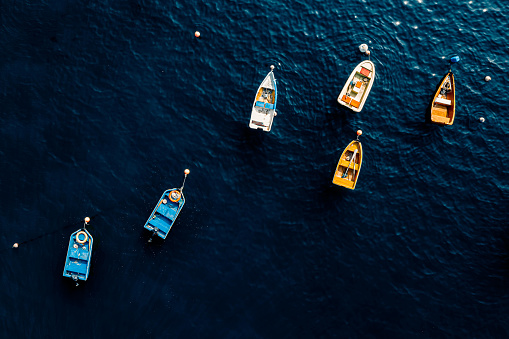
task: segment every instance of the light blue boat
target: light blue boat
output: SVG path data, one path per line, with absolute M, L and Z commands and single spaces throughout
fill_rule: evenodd
M 156 235 L 165 240 L 185 203 L 185 198 L 183 192 L 185 181 L 190 171 L 186 168 L 185 173 L 184 181 L 181 188 L 175 188 L 166 190 L 161 197 L 144 226 L 148 230 L 152 232 L 152 236 Z M 148 240 L 151 242 L 152 238 Z
M 72 278 L 78 286 L 78 280 L 86 281 L 89 275 L 92 252 L 93 244 L 93 238 L 86 228 L 90 219 L 87 216 L 83 228 L 72 233 L 68 247 L 67 256 L 62 276 Z

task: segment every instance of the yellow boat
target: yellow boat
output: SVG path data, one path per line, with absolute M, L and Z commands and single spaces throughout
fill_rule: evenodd
M 452 72 L 448 72 L 444 77 L 441 82 L 434 96 L 431 107 L 431 122 L 444 125 L 452 125 L 454 121 L 455 115 L 455 86 L 454 77 Z
M 362 146 L 360 142 L 357 137 L 357 140 L 353 140 L 344 150 L 339 159 L 334 176 L 332 182 L 334 184 L 345 187 L 351 189 L 355 189 L 356 184 L 360 171 L 362 163 Z M 363 133 L 359 130 L 356 134 L 360 135 Z

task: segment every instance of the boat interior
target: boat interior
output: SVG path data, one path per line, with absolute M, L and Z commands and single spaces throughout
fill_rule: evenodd
M 337 168 L 335 175 L 350 181 L 353 181 L 357 177 L 360 166 L 360 154 L 357 152 L 355 156 L 355 159 L 351 160 L 354 154 L 354 150 L 347 150 L 340 160 L 339 166 Z M 353 172 L 355 168 L 355 173 Z
M 333 183 L 342 186 L 352 189 L 354 188 L 360 170 L 362 159 L 362 153 L 359 142 L 354 142 L 348 146 L 348 148 L 341 156 L 338 162 L 335 174 L 334 173 Z
M 258 92 L 256 97 L 255 106 L 257 107 L 270 109 L 274 109 L 275 95 L 275 90 L 267 88 L 261 87 Z
M 77 242 L 78 233 L 72 236 L 72 243 L 69 248 L 68 257 L 67 263 L 65 267 L 65 274 L 72 277 L 75 277 L 81 280 L 86 280 L 89 261 L 90 253 L 91 239 L 89 236 L 86 242 L 82 244 Z
M 440 123 L 447 124 L 451 121 L 453 116 L 454 106 L 454 92 L 452 86 L 451 80 L 449 74 L 442 83 L 440 87 L 439 92 L 433 102 L 431 110 L 431 121 Z
M 360 72 L 356 72 L 349 85 L 345 94 L 342 98 L 342 101 L 354 107 L 359 108 L 366 90 L 371 79 L 371 71 L 363 67 L 362 66 Z
M 158 206 L 148 223 L 149 229 L 153 230 L 157 227 L 157 234 L 164 239 L 170 230 L 172 225 L 176 218 L 180 207 L 183 203 L 183 198 L 176 202 L 171 201 L 169 194 L 172 192 L 167 192 L 169 193 L 165 193 Z

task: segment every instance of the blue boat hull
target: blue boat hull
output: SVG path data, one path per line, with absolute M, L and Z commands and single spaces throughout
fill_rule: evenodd
M 71 235 L 67 253 L 67 256 L 62 276 L 71 278 L 76 281 L 81 280 L 86 281 L 89 275 L 93 243 L 93 239 L 89 232 L 85 229 L 81 229 L 76 231 Z
M 169 189 L 164 192 L 144 226 L 144 228 L 156 234 L 163 239 L 167 239 L 166 238 L 185 203 L 185 198 L 182 192 L 180 198 L 176 203 L 170 199 L 170 193 L 174 191 L 181 191 L 175 187 L 173 189 Z

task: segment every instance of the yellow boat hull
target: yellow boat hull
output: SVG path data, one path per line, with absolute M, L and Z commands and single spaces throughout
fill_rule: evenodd
M 338 162 L 334 176 L 332 182 L 333 184 L 345 187 L 351 189 L 355 189 L 356 184 L 360 171 L 362 163 L 362 146 L 359 140 L 354 140 L 346 147 L 341 156 Z M 355 153 L 355 158 L 352 159 L 352 157 Z M 354 152 L 357 150 L 357 153 Z
M 442 125 L 452 125 L 454 121 L 455 115 L 455 85 L 454 76 L 452 72 L 448 72 L 441 81 L 439 86 L 434 96 L 431 106 L 431 110 L 430 114 L 431 120 L 434 123 Z M 446 83 L 448 83 L 448 87 L 446 93 L 442 94 L 441 90 L 445 88 Z

